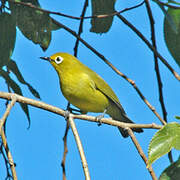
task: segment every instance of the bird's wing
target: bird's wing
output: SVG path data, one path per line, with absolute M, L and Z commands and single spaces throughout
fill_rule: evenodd
M 98 74 L 93 71 L 90 74 L 90 75 L 93 80 L 95 84 L 96 88 L 97 89 L 106 96 L 109 100 L 117 105 L 117 107 L 121 109 L 121 113 L 122 112 L 126 113 L 125 112 L 121 104 L 120 103 L 118 98 L 112 89 Z

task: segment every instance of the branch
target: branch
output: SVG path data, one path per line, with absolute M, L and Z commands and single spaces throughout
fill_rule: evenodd
M 20 2 L 12 0 L 7 0 L 18 5 L 20 5 L 30 8 L 37 10 L 38 10 L 45 13 L 57 15 L 68 18 L 76 20 L 88 19 L 97 18 L 105 18 L 117 15 L 118 14 L 131 10 L 139 7 L 143 5 L 144 3 L 144 1 L 137 5 L 129 8 L 126 8 L 120 11 L 111 13 L 112 14 L 103 14 L 99 15 L 87 16 L 86 17 L 82 16 L 78 17 L 69 15 L 63 13 L 51 11 L 40 8 L 36 6 L 31 3 Z
M 85 156 L 82 144 L 77 130 L 76 126 L 74 122 L 74 117 L 71 115 L 69 115 L 68 122 L 69 120 L 69 125 L 70 125 L 75 139 L 79 152 L 81 159 L 82 164 L 85 176 L 85 178 L 86 180 L 90 180 L 90 176 L 87 162 Z
M 146 165 L 146 168 L 148 165 L 148 160 L 140 145 L 137 140 L 133 132 L 130 128 L 126 128 L 128 132 L 129 136 L 130 134 L 131 139 L 133 142 L 138 152 Z M 157 180 L 157 178 L 152 167 L 153 166 L 150 166 L 147 168 L 150 174 L 153 180 Z
M 17 180 L 17 177 L 15 168 L 15 164 L 12 157 L 11 153 L 9 149 L 7 141 L 3 127 L 4 124 L 10 112 L 10 111 L 16 102 L 16 96 L 15 94 L 11 94 L 11 98 L 12 100 L 10 104 L 8 104 L 7 108 L 3 116 L 0 120 L 0 135 L 2 139 L 2 142 L 6 152 L 6 155 L 8 159 L 10 166 L 12 174 L 13 179 L 16 180 Z
M 65 132 L 63 139 L 64 145 L 63 159 L 61 163 L 62 168 L 63 172 L 63 180 L 66 180 L 66 169 L 65 168 L 66 156 L 68 152 L 67 143 L 67 137 L 69 130 L 69 123 L 67 120 Z
M 84 6 L 82 12 L 81 16 L 82 20 L 81 18 L 79 28 L 78 33 L 79 38 L 80 36 L 83 31 L 83 25 L 85 13 L 88 6 L 88 0 L 85 0 Z M 74 49 L 74 56 L 77 57 L 78 46 L 79 44 L 79 40 L 77 37 Z
M 161 106 L 161 107 L 163 114 L 163 118 L 167 123 L 167 113 L 164 101 L 163 92 L 163 85 L 161 79 L 160 71 L 159 68 L 158 59 L 155 53 L 154 53 L 155 69 L 158 85 L 159 93 L 159 99 Z M 155 24 L 154 19 L 152 13 L 151 6 L 150 8 L 149 0 L 145 0 L 146 7 L 148 14 L 150 23 L 151 31 L 151 37 L 152 43 L 155 49 L 157 50 L 156 41 L 155 33 L 155 29 L 154 24 Z M 171 164 L 172 163 L 173 163 L 172 151 L 171 150 L 168 154 L 168 156 Z
M 174 6 L 167 3 L 162 2 L 158 0 L 153 0 L 159 4 L 164 5 L 162 6 L 166 6 L 173 9 L 180 9 L 180 7 L 178 6 Z
M 156 55 L 169 70 L 174 76 L 178 81 L 180 81 L 180 77 L 178 73 L 173 69 L 162 55 L 157 51 L 145 37 L 141 32 L 126 19 L 121 15 L 119 14 L 117 14 L 117 17 L 122 20 L 125 24 L 141 38 L 149 48 L 149 49 L 155 53 L 153 54 L 157 54 Z
M 35 107 L 49 111 L 62 116 L 65 117 L 66 115 L 66 111 L 64 111 L 64 110 L 51 105 L 45 103 L 41 101 L 35 100 L 25 97 L 21 96 L 17 94 L 13 93 L 0 92 L 0 98 L 11 100 L 12 99 L 12 95 L 15 94 L 16 98 L 16 101 L 22 103 L 28 104 Z M 102 118 L 101 121 L 102 123 L 114 126 L 125 128 L 127 127 L 132 128 L 137 128 L 154 129 L 161 129 L 163 126 L 158 125 L 154 123 L 150 124 L 136 124 L 119 122 L 117 119 L 117 121 L 110 118 Z M 71 117 L 75 119 L 85 120 L 87 121 L 99 123 L 99 121 L 97 118 L 97 117 L 85 115 L 83 114 L 79 115 L 70 113 Z

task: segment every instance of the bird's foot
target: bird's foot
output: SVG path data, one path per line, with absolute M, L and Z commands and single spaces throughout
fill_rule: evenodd
M 66 121 L 67 121 L 71 112 L 72 111 L 66 110 L 64 116 Z
M 96 119 L 98 123 L 97 125 L 100 126 L 102 125 L 101 119 L 104 118 L 105 114 L 107 110 L 106 108 L 103 113 L 97 116 L 96 115 Z

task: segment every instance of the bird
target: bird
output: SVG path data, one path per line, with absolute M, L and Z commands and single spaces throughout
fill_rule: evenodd
M 64 97 L 73 105 L 78 108 L 81 112 L 85 113 L 89 112 L 100 113 L 105 113 L 109 115 L 113 119 L 121 122 L 128 123 L 135 123 L 129 119 L 126 114 L 118 98 L 112 89 L 98 74 L 82 63 L 74 56 L 68 53 L 62 52 L 58 52 L 49 57 L 40 57 L 41 59 L 49 61 L 56 71 L 58 75 L 60 84 L 60 88 Z M 123 137 L 125 138 L 129 136 L 127 130 L 123 128 L 119 127 L 118 128 Z M 140 128 L 132 128 L 132 130 L 139 133 L 144 131 Z

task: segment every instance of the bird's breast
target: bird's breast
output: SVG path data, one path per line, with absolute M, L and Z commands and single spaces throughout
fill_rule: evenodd
M 60 76 L 60 80 L 61 90 L 66 99 L 72 104 L 77 107 L 81 110 L 85 112 L 102 112 L 108 107 L 109 103 L 109 101 L 106 96 L 97 89 L 95 83 L 91 77 L 91 76 L 85 73 L 67 73 L 62 76 Z

